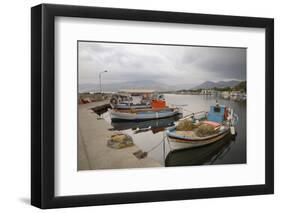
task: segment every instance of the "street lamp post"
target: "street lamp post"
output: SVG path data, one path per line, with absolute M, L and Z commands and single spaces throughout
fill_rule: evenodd
M 109 71 L 106 70 L 101 72 L 100 71 L 99 76 L 100 90 L 101 95 L 102 93 L 102 89 L 101 76 L 102 73 L 106 73 Z

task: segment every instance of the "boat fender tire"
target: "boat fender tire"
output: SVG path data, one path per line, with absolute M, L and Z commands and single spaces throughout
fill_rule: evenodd
M 110 99 L 110 102 L 112 105 L 116 105 L 118 102 L 118 100 L 114 97 Z

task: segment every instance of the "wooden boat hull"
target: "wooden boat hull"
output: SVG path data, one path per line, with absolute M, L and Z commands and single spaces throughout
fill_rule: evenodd
M 203 164 L 209 165 L 213 164 L 216 160 L 230 149 L 231 141 L 232 143 L 231 136 L 227 135 L 223 139 L 211 144 L 197 148 L 191 149 L 186 149 L 176 150 L 169 152 L 165 159 L 165 166 L 182 166 L 201 165 L 205 165 Z
M 113 106 L 113 108 L 118 109 L 142 109 L 151 108 L 151 107 L 150 105 L 140 104 L 135 104 L 131 105 L 127 104 L 117 104 Z
M 113 122 L 120 121 L 140 121 L 157 119 L 166 118 L 174 116 L 180 113 L 176 110 L 173 110 L 167 109 L 165 110 L 148 110 L 132 112 L 122 111 L 111 110 L 110 113 L 111 119 Z
M 206 137 L 198 138 L 194 139 L 190 138 L 184 138 L 178 137 L 170 131 L 169 130 L 166 132 L 171 149 L 171 150 L 188 149 L 203 146 L 214 143 L 222 139 L 230 133 L 230 129 L 227 127 L 222 131 L 216 134 Z
M 140 121 L 139 122 L 133 121 L 112 122 L 111 123 L 115 130 L 119 130 L 119 131 L 128 129 L 132 129 L 134 130 L 138 128 L 138 129 L 142 129 L 149 128 L 152 130 L 154 129 L 163 127 L 164 128 L 173 126 L 175 121 L 179 120 L 181 116 L 177 115 L 171 117 L 159 119 L 150 120 Z

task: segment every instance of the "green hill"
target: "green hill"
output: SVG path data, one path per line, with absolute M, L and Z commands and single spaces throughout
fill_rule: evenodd
M 236 91 L 241 91 L 246 92 L 246 81 L 243 81 L 241 82 L 237 85 L 232 88 Z

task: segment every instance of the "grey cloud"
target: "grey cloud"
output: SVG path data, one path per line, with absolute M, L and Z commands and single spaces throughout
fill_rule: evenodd
M 196 66 L 197 68 L 206 72 L 206 74 L 224 78 L 232 79 L 245 80 L 246 78 L 246 48 L 221 48 L 207 47 L 209 48 L 203 47 L 198 47 L 192 49 L 185 52 L 184 60 L 185 64 L 190 65 Z
M 182 46 L 150 45 L 131 44 L 109 43 L 85 42 L 79 42 L 79 83 L 98 83 L 98 73 L 104 70 L 110 71 L 104 77 L 103 82 L 107 84 L 120 82 L 142 80 L 154 80 L 172 85 L 181 84 L 198 84 L 208 80 L 214 81 L 235 79 L 242 80 L 246 80 L 246 49 L 238 48 L 222 48 L 204 47 Z

